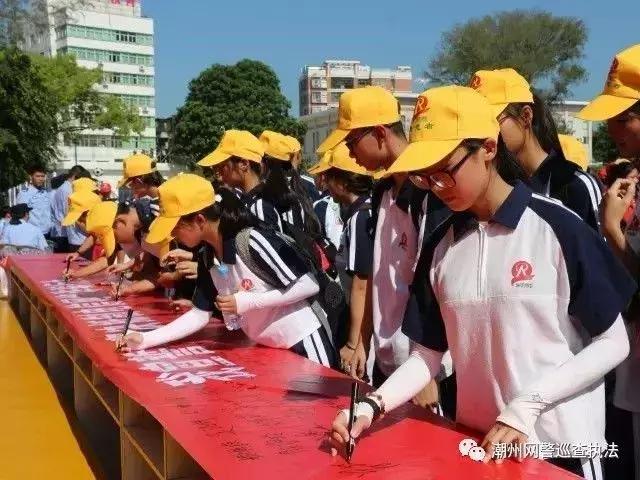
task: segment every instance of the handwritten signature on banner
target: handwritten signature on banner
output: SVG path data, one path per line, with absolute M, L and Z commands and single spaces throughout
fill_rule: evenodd
M 242 367 L 221 356 L 217 351 L 198 345 L 169 348 L 157 348 L 123 353 L 124 358 L 138 365 L 141 370 L 157 373 L 156 381 L 173 387 L 202 384 L 208 381 L 227 381 L 240 378 L 253 378 L 255 375 L 248 372 Z M 83 281 L 66 284 L 61 280 L 42 281 L 43 287 L 55 296 L 58 301 L 73 311 L 75 315 L 95 330 L 104 333 L 107 341 L 115 341 L 122 331 L 124 318 L 129 307 L 126 303 L 119 301 L 103 300 L 87 294 L 92 293 L 101 293 L 89 283 Z M 134 312 L 130 329 L 140 331 L 146 331 L 161 327 L 162 324 L 139 312 Z

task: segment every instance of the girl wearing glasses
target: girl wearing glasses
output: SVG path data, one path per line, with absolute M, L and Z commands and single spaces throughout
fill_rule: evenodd
M 438 373 L 444 352 L 449 349 L 457 371 L 457 422 L 485 434 L 481 444 L 486 453 L 485 463 L 495 456 L 495 445 L 549 442 L 555 444 L 597 444 L 605 449 L 603 376 L 624 359 L 628 352 L 628 341 L 620 313 L 635 290 L 635 285 L 600 237 L 574 214 L 558 203 L 538 195 L 521 182 L 511 186 L 500 177 L 495 166 L 499 128 L 494 111 L 485 98 L 471 88 L 450 86 L 428 89 L 417 103 L 429 107 L 415 112 L 411 130 L 411 143 L 387 172 L 408 172 L 414 181 L 427 183 L 433 192 L 455 213 L 432 234 L 429 252 L 423 252 L 421 261 L 429 273 L 419 293 L 425 300 L 420 314 L 405 316 L 403 331 L 414 341 L 411 356 L 377 391 L 358 400 L 357 419 L 350 435 L 357 437 L 385 412 L 404 404 Z M 550 461 L 589 479 L 602 479 L 598 458 L 555 458 Z M 334 422 L 332 437 L 339 448 L 349 439 L 347 415 L 341 411 Z
M 372 179 L 370 173 L 352 159 L 346 146 L 342 143 L 329 152 L 329 161 L 318 168 L 315 172 L 323 175 L 330 196 L 341 205 L 343 229 L 336 261 L 336 266 L 342 287 L 345 293 L 350 312 L 348 324 L 338 325 L 337 344 L 339 351 L 342 370 L 356 378 L 361 378 L 365 375 L 366 356 L 361 339 L 361 327 L 365 312 L 366 294 L 373 261 L 373 240 L 369 232 L 369 226 L 371 215 L 371 199 Z
M 602 195 L 600 187 L 593 177 L 565 159 L 563 155 L 554 120 L 548 108 L 542 100 L 531 92 L 530 84 L 513 69 L 483 70 L 476 72 L 471 81 L 470 86 L 486 97 L 493 108 L 500 126 L 500 142 L 513 157 L 521 170 L 520 174 L 534 192 L 559 200 L 568 208 L 573 211 L 595 230 L 599 232 L 599 219 L 598 210 Z M 508 159 L 504 157 L 501 165 L 508 165 Z

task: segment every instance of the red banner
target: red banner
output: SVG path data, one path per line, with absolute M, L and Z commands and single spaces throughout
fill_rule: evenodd
M 11 258 L 11 267 L 31 290 L 54 306 L 59 318 L 80 347 L 112 382 L 151 413 L 210 476 L 219 479 L 234 478 L 321 479 L 342 478 L 395 479 L 494 479 L 565 480 L 577 478 L 545 462 L 530 459 L 521 464 L 508 460 L 501 465 L 477 463 L 459 453 L 459 443 L 470 435 L 455 431 L 444 421 L 410 404 L 390 414 L 358 442 L 350 465 L 342 457 L 332 458 L 326 440 L 329 426 L 338 409 L 347 406 L 351 380 L 339 373 L 311 362 L 290 352 L 254 346 L 240 333 L 230 333 L 222 326 L 213 324 L 187 341 L 145 351 L 126 353 L 115 352 L 112 340 L 121 332 L 127 308 L 132 307 L 135 311 L 130 329 L 149 330 L 176 318 L 164 298 L 148 296 L 112 301 L 104 288 L 86 280 L 64 283 L 59 278 L 64 267 L 61 256 L 23 257 Z

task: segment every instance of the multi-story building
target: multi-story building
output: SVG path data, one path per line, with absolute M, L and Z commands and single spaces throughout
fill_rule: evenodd
M 412 71 L 410 66 L 399 66 L 393 69 L 387 68 L 373 68 L 367 65 L 362 65 L 360 61 L 350 60 L 326 60 L 321 66 L 305 66 L 302 70 L 299 82 L 299 106 L 300 116 L 305 116 L 337 107 L 340 95 L 348 89 L 370 85 L 376 85 L 381 86 L 395 93 L 412 93 Z
M 338 121 L 338 111 L 336 103 L 335 107 L 300 117 L 300 121 L 308 125 L 304 140 L 303 153 L 303 159 L 308 166 L 317 160 L 316 149 L 337 125 Z M 569 132 L 585 145 L 590 163 L 593 163 L 592 150 L 593 122 L 582 120 L 574 116 L 589 102 L 575 101 L 565 101 L 552 105 L 552 113 L 556 119 L 561 121 L 566 127 Z M 406 133 L 408 134 L 418 93 L 404 93 L 396 92 L 394 93 L 400 104 L 402 122 Z
M 60 144 L 60 157 L 58 168 L 64 170 L 77 163 L 83 165 L 102 180 L 113 181 L 121 177 L 122 159 L 136 152 L 144 152 L 154 157 L 156 153 L 156 136 L 154 70 L 154 27 L 153 20 L 142 15 L 140 0 L 91 0 L 78 9 L 71 11 L 59 8 L 58 0 L 47 0 L 51 13 L 49 17 L 49 29 L 43 34 L 30 34 L 25 40 L 25 49 L 44 55 L 73 54 L 79 65 L 89 68 L 100 68 L 103 72 L 102 81 L 94 87 L 104 94 L 118 96 L 125 104 L 135 107 L 143 119 L 145 128 L 141 135 L 134 135 L 127 139 L 119 138 L 110 130 L 83 130 L 76 143 L 68 142 Z M 158 164 L 160 169 L 167 170 L 169 166 Z

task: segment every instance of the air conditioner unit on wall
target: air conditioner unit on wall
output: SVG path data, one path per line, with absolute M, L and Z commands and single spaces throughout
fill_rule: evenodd
M 145 67 L 141 65 L 139 68 L 139 71 L 142 73 L 146 72 L 145 71 Z

